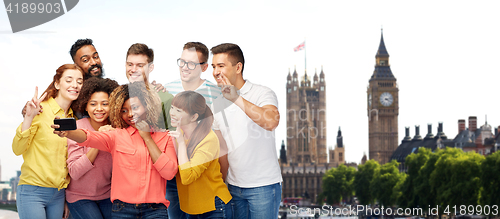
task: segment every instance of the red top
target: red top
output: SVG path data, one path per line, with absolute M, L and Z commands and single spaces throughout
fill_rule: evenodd
M 66 200 L 70 203 L 85 199 L 88 200 L 100 200 L 110 198 L 111 188 L 112 157 L 110 153 L 105 151 L 99 151 L 97 156 L 92 164 L 86 155 L 86 153 L 92 148 L 79 146 L 75 141 L 68 139 L 68 154 L 67 165 L 71 180 L 66 190 Z M 92 127 L 88 118 L 84 118 L 77 121 L 78 128 L 88 129 L 94 131 L 93 127 Z
M 87 134 L 87 140 L 79 145 L 91 147 L 110 152 L 113 159 L 113 173 L 111 187 L 111 201 L 118 199 L 124 202 L 133 204 L 146 203 L 164 203 L 167 208 L 170 202 L 165 199 L 166 189 L 166 180 L 172 179 L 178 171 L 178 163 L 172 139 L 168 132 L 155 132 L 150 135 L 159 148 L 162 153 L 156 163 L 153 163 L 146 145 L 139 133 L 134 127 L 131 126 L 125 129 L 117 129 L 113 131 L 103 132 L 90 131 L 83 129 Z

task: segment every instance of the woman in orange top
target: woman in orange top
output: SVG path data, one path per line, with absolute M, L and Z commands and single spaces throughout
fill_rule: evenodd
M 204 97 L 198 93 L 193 91 L 185 91 L 176 95 L 172 101 L 170 112 L 172 126 L 177 127 L 177 131 L 171 131 L 171 135 L 175 138 L 179 165 L 179 171 L 176 178 L 179 196 L 180 209 L 188 214 L 187 218 L 232 218 L 231 196 L 226 185 L 223 181 L 219 161 L 218 161 L 220 149 L 218 138 L 211 128 L 213 121 L 213 116 L 210 108 L 206 105 Z
M 60 136 L 69 138 L 79 143 L 79 145 L 91 147 L 111 153 L 113 161 L 111 186 L 112 218 L 128 218 L 141 216 L 141 218 L 168 218 L 167 209 L 169 202 L 165 198 L 166 180 L 173 178 L 178 169 L 174 146 L 171 138 L 166 130 L 156 130 L 158 118 L 161 111 L 161 106 L 159 97 L 149 90 L 142 81 L 129 84 L 120 86 L 113 91 L 110 98 L 111 102 L 110 119 L 112 126 L 118 129 L 105 132 L 98 132 L 81 129 L 70 131 L 53 131 Z M 53 125 L 54 129 L 59 126 Z

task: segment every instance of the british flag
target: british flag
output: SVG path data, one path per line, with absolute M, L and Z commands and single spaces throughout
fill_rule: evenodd
M 296 47 L 294 48 L 294 52 L 295 52 L 305 49 L 305 40 L 304 42 L 300 44 Z

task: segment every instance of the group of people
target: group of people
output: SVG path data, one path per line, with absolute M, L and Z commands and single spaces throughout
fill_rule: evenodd
M 278 218 L 282 179 L 276 153 L 274 130 L 279 124 L 278 102 L 275 93 L 268 88 L 243 79 L 243 71 L 245 62 L 242 50 L 237 44 L 226 43 L 211 47 L 213 75 L 217 85 L 200 77 L 209 67 L 209 50 L 204 44 L 197 42 L 186 42 L 178 62 L 180 78 L 164 85 L 149 81 L 149 75 L 154 69 L 154 51 L 145 44 L 135 43 L 129 48 L 126 58 L 126 76 L 130 83 L 121 86 L 115 80 L 105 79 L 101 60 L 91 39 L 80 39 L 75 42 L 69 52 L 75 64 L 65 64 L 57 69 L 52 82 L 39 98 L 37 87 L 34 96 L 23 108 L 24 120 L 17 129 L 12 146 L 14 153 L 24 157 L 17 194 L 17 206 L 20 218 L 132 218 L 254 218 Z M 60 126 L 53 121 L 60 118 L 77 118 L 77 130 L 57 131 Z

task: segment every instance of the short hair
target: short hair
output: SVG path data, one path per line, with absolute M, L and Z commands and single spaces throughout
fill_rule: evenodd
M 196 52 L 200 52 L 202 55 L 201 60 L 199 60 L 200 63 L 207 62 L 209 57 L 209 51 L 207 47 L 203 43 L 199 42 L 188 42 L 184 45 L 183 50 L 194 48 L 195 48 Z
M 149 90 L 146 87 L 144 82 L 137 81 L 135 82 L 119 86 L 111 93 L 110 100 L 110 115 L 109 119 L 111 124 L 114 128 L 127 128 L 128 124 L 122 119 L 122 114 L 121 110 L 125 102 L 129 99 L 137 96 L 141 103 L 146 110 L 146 121 L 150 126 L 156 130 L 159 129 L 158 124 L 159 119 L 161 112 L 161 101 L 158 95 L 155 91 Z
M 110 79 L 106 79 L 95 77 L 91 77 L 85 81 L 82 87 L 78 98 L 76 101 L 76 107 L 72 109 L 75 111 L 84 113 L 84 115 L 88 115 L 86 108 L 89 101 L 92 95 L 97 92 L 103 92 L 108 94 L 108 99 L 115 88 L 120 85 L 114 80 Z
M 71 57 L 73 61 L 75 61 L 74 57 L 76 54 L 76 53 L 81 47 L 89 45 L 93 46 L 95 49 L 95 45 L 94 47 L 92 39 L 88 39 L 89 38 L 85 39 L 79 39 L 72 45 L 70 50 L 69 52 Z
M 218 45 L 211 48 L 211 51 L 213 55 L 219 54 L 223 53 L 228 55 L 229 61 L 230 61 L 232 65 L 236 65 L 239 61 L 240 63 L 241 61 L 242 65 L 241 73 L 243 73 L 244 66 L 245 62 L 244 58 L 243 53 L 239 46 L 235 44 L 229 43 L 225 43 Z
M 147 60 L 148 64 L 153 62 L 154 60 L 154 54 L 153 49 L 150 48 L 146 45 L 141 43 L 137 43 L 132 45 L 131 45 L 127 52 L 126 59 L 130 54 L 139 55 L 143 55 L 147 56 Z

